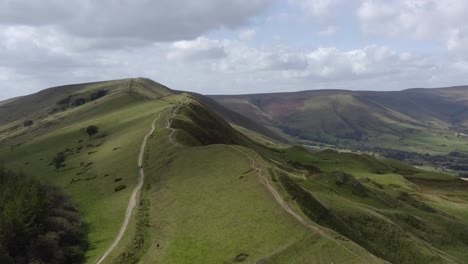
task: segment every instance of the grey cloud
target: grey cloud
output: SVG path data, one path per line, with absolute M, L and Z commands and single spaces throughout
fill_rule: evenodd
M 43 26 L 56 26 L 68 33 L 89 38 L 139 39 L 149 41 L 171 41 L 185 39 L 192 39 L 209 31 L 224 28 L 235 28 L 247 24 L 252 16 L 256 15 L 267 7 L 272 2 L 267 0 L 252 0 L 248 1 L 240 0 L 161 0 L 157 1 L 141 0 L 101 0 L 97 1 L 87 0 L 17 0 L 13 1 L 5 0 L 0 0 L 0 23 L 7 24 Z

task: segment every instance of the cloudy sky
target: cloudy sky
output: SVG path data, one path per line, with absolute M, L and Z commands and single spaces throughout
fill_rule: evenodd
M 462 0 L 197 0 L 0 0 L 0 100 L 31 93 L 48 87 L 65 84 L 143 76 L 177 89 L 194 91 L 206 94 L 228 94 L 288 91 L 315 89 L 398 90 L 414 87 L 435 87 L 468 84 L 468 1 Z

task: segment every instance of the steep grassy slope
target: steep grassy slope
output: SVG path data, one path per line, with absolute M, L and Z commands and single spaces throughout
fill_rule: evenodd
M 192 97 L 186 97 L 187 101 L 184 106 L 178 110 L 178 115 L 172 120 L 171 127 L 178 130 L 176 137 L 177 141 L 187 145 L 195 146 L 215 144 L 227 144 L 248 145 L 248 139 L 243 135 L 234 129 L 220 116 L 196 100 L 190 99 Z
M 212 110 L 219 114 L 228 122 L 245 128 L 268 137 L 276 141 L 284 143 L 288 141 L 278 134 L 257 122 L 252 117 L 248 118 L 241 114 L 235 111 L 228 109 L 209 97 L 194 93 L 190 94 L 207 106 Z
M 185 100 L 174 120 L 175 138 L 181 140 L 174 144 L 157 138 L 148 158 L 150 169 L 155 171 L 149 193 L 153 201 L 158 201 L 150 215 L 156 214 L 151 223 L 152 243 L 142 260 L 160 263 L 231 263 L 243 261 L 253 263 L 260 260 L 264 263 L 293 263 L 325 263 L 329 261 L 340 263 L 374 263 L 378 261 L 372 254 L 395 263 L 462 263 L 467 256 L 463 248 L 467 241 L 467 221 L 456 217 L 462 214 L 463 209 L 452 213 L 436 209 L 447 204 L 427 205 L 426 199 L 436 200 L 451 194 L 447 187 L 444 193 L 423 196 L 425 184 L 433 183 L 433 189 L 447 185 L 459 189 L 458 202 L 464 204 L 468 202 L 462 195 L 468 191 L 467 184 L 447 174 L 429 173 L 394 160 L 379 161 L 369 155 L 341 154 L 331 150 L 312 155 L 302 148 L 278 149 L 267 149 L 234 132 L 223 122 L 197 102 L 185 96 Z M 265 181 L 274 185 L 282 197 L 283 205 L 271 198 L 274 194 L 265 189 Z M 262 166 L 261 177 L 253 171 L 246 152 Z M 214 138 L 209 130 L 202 134 L 198 131 L 200 127 L 217 127 L 221 133 Z M 370 252 L 366 253 L 348 239 L 352 240 Z M 176 122 L 181 120 L 192 125 L 182 126 Z M 295 232 L 297 225 L 303 229 L 298 236 Z M 289 242 L 278 238 L 284 236 L 290 238 Z M 260 156 L 245 146 L 255 149 Z M 296 212 L 294 216 L 285 209 Z M 361 253 L 353 255 L 348 250 Z M 190 141 L 184 135 L 192 135 Z M 440 180 L 445 184 L 438 187 Z M 305 231 L 310 237 L 303 237 Z M 170 133 L 158 135 L 164 137 Z
M 90 250 L 88 254 L 88 263 L 93 263 L 96 259 L 113 240 L 121 224 L 131 190 L 137 182 L 137 157 L 140 144 L 152 121 L 158 113 L 164 110 L 168 105 L 166 101 L 142 99 L 150 94 L 154 96 L 158 93 L 167 95 L 169 90 L 155 86 L 142 95 L 136 91 L 147 80 L 136 79 L 70 86 L 48 90 L 29 97 L 19 98 L 10 103 L 3 105 L 3 111 L 14 108 L 12 115 L 18 114 L 34 121 L 33 126 L 23 128 L 21 119 L 3 125 L 6 127 L 15 128 L 1 134 L 2 141 L 0 145 L 0 162 L 10 169 L 21 170 L 27 174 L 36 175 L 45 181 L 51 181 L 63 187 L 79 205 L 90 225 Z M 71 106 L 50 115 L 50 109 L 56 107 L 58 102 L 70 96 L 79 98 L 103 89 L 109 92 L 105 96 L 78 106 Z M 66 158 L 62 168 L 56 171 L 52 162 L 59 152 L 64 153 Z M 96 125 L 100 132 L 91 138 L 84 131 L 88 125 Z M 127 187 L 119 192 L 114 190 L 119 185 Z M 33 103 L 44 99 L 49 105 Z
M 227 96 L 211 96 L 218 102 L 228 108 L 246 116 L 252 117 L 268 127 L 295 141 L 307 144 L 312 143 L 320 143 L 358 147 L 377 147 L 425 153 L 446 154 L 454 150 L 465 152 L 468 151 L 465 134 L 468 129 L 465 124 L 468 119 L 467 111 L 468 107 L 468 87 L 453 87 L 440 89 L 413 89 L 396 92 L 369 92 L 333 90 L 308 91 L 293 93 L 262 94 Z
M 149 172 L 147 190 L 151 205 L 148 231 L 151 235 L 148 251 L 142 258 L 142 263 L 258 263 L 284 263 L 285 259 L 290 263 L 362 263 L 363 259 L 368 263 L 384 263 L 353 243 L 344 239 L 341 244 L 310 230 L 285 211 L 276 201 L 261 182 L 244 151 L 253 154 L 246 146 L 260 147 L 235 130 L 213 112 L 192 98 L 180 95 L 173 100 L 183 104 L 174 118 L 171 127 L 175 128 L 174 143 L 170 142 L 171 130 L 162 131 L 151 142 L 146 168 Z M 327 229 L 322 230 L 333 238 L 340 235 Z M 262 162 L 262 166 L 269 167 L 267 163 Z
M 285 172 L 277 171 L 275 176 L 278 187 L 293 199 L 307 216 L 320 224 L 333 229 L 353 240 L 374 254 L 393 263 L 464 263 L 468 256 L 463 248 L 468 244 L 468 222 L 466 217 L 468 186 L 466 182 L 446 174 L 427 173 L 394 160 L 379 161 L 367 155 L 344 154 L 333 151 L 327 151 L 311 154 L 304 149 L 296 148 L 281 151 L 277 156 L 303 170 L 309 166 L 314 165 L 314 170 L 306 170 L 302 173 L 303 177 L 289 177 Z

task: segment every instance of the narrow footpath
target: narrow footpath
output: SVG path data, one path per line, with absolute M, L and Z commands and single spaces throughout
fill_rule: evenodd
M 137 194 L 141 189 L 144 183 L 144 177 L 145 179 L 143 164 L 143 159 L 147 141 L 150 136 L 154 133 L 155 129 L 155 124 L 161 116 L 164 111 L 159 114 L 157 118 L 153 121 L 151 129 L 145 137 L 140 148 L 138 159 L 139 177 L 137 186 L 134 189 L 132 193 L 128 204 L 124 221 L 116 238 L 109 248 L 106 251 L 99 259 L 95 264 L 101 264 L 107 257 L 115 248 L 121 240 L 128 226 L 133 211 L 137 203 Z
M 319 235 L 332 241 L 354 256 L 360 259 L 364 263 L 369 263 L 359 255 L 345 246 L 335 238 L 327 234 L 317 227 L 309 223 L 305 220 L 298 214 L 285 202 L 281 196 L 277 191 L 271 184 L 269 180 L 262 174 L 262 168 L 258 167 L 255 160 L 252 156 L 245 152 L 236 148 L 232 148 L 241 153 L 248 158 L 251 162 L 251 166 L 255 171 L 261 182 L 274 197 L 277 202 L 282 208 L 303 225 L 309 229 L 319 234 Z

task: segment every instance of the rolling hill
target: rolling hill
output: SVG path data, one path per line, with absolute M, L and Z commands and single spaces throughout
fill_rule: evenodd
M 394 160 L 378 159 L 364 154 L 342 153 L 330 150 L 312 153 L 301 147 L 289 145 L 277 134 L 201 95 L 172 90 L 148 79 L 138 78 L 51 88 L 36 94 L 0 102 L 0 163 L 10 170 L 22 171 L 44 182 L 51 182 L 62 187 L 73 199 L 89 225 L 87 263 L 146 263 L 463 263 L 468 256 L 468 183 L 451 175 L 426 171 Z M 352 134 L 367 119 L 374 120 L 366 129 L 391 134 L 394 128 L 386 122 L 392 119 L 416 127 L 425 125 L 418 118 L 394 111 L 375 102 L 364 104 L 366 100 L 347 92 L 335 97 L 330 95 L 331 91 L 320 91 L 320 99 L 302 105 L 305 113 L 319 108 L 336 110 L 331 119 L 322 129 L 342 128 Z M 300 114 L 295 120 L 285 114 L 301 105 L 298 95 L 285 94 L 285 101 L 273 97 L 254 100 L 239 96 L 234 99 L 247 103 L 259 120 L 274 128 L 273 117 L 290 126 L 308 124 Z M 122 238 L 106 257 L 101 257 L 114 241 L 122 226 L 133 189 L 137 191 L 137 204 Z M 357 111 L 356 116 L 340 119 L 347 111 Z M 363 112 L 371 107 L 380 113 L 376 116 Z M 140 153 L 144 154 L 142 168 L 137 164 Z M 97 133 L 88 133 L 90 125 L 97 127 Z M 140 151 L 145 134 L 148 140 Z M 456 118 L 464 116 L 460 110 Z M 135 189 L 139 184 L 143 186 L 141 190 Z M 329 138 L 340 138 L 341 134 Z M 145 177 L 139 178 L 143 170 Z
M 386 92 L 334 90 L 319 90 L 288 93 L 237 95 L 217 95 L 211 97 L 224 106 L 245 116 L 251 117 L 271 130 L 296 143 L 306 145 L 336 147 L 347 149 L 372 151 L 391 150 L 436 155 L 446 155 L 451 152 L 468 152 L 467 136 L 468 86 L 431 89 L 414 89 Z

